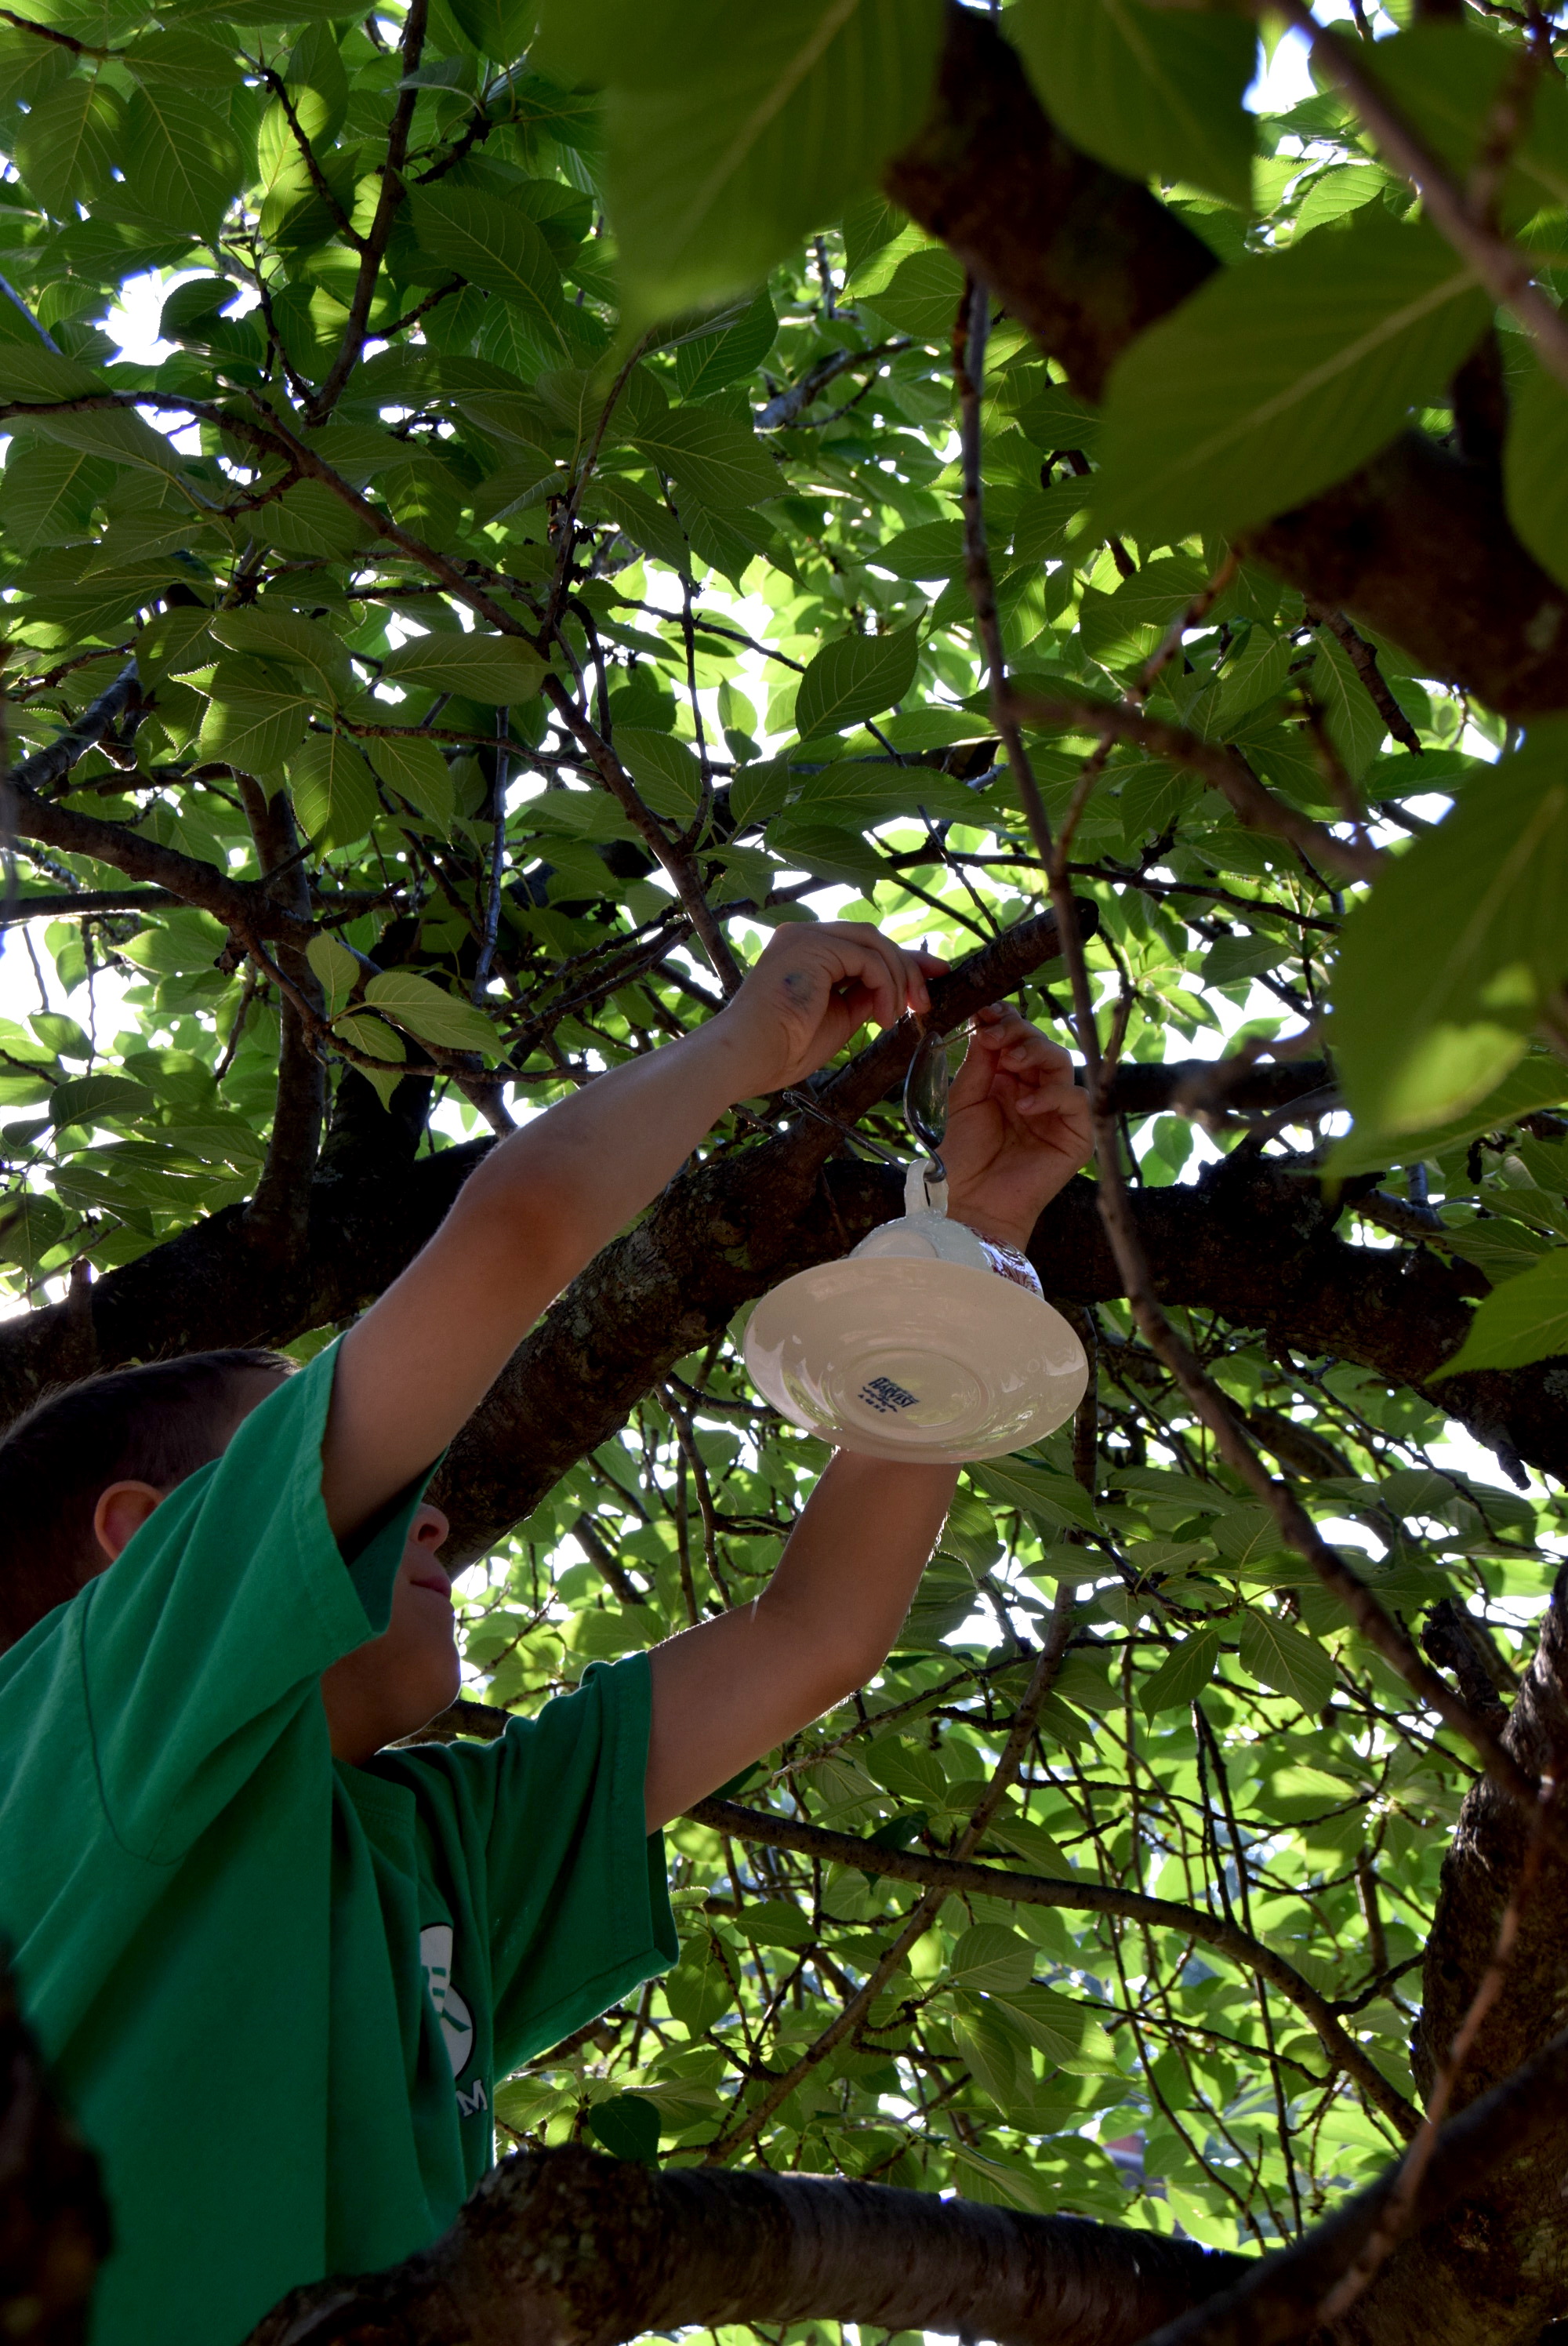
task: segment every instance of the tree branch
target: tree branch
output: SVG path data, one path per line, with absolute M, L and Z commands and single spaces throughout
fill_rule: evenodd
M 326 1072 L 315 1048 L 314 1024 L 324 1009 L 321 987 L 303 950 L 295 943 L 279 946 L 280 964 L 312 1017 L 309 1024 L 290 994 L 281 1000 L 280 1049 L 273 1120 L 262 1171 L 243 1219 L 250 1239 L 277 1261 L 293 1263 L 308 1246 L 311 1186 L 316 1167 L 326 1106 Z M 310 892 L 290 798 L 280 790 L 270 797 L 254 780 L 241 776 L 239 788 L 264 875 L 264 892 L 304 925 L 311 925 Z
M 649 2168 L 568 2147 L 510 2157 L 484 2180 L 444 2239 L 391 2271 L 296 2290 L 251 2334 L 252 2346 L 608 2346 L 647 2331 L 839 2319 L 891 2331 L 917 2328 L 1007 2341 L 1007 2346 L 1134 2346 L 1154 2323 L 1227 2285 L 1242 2260 L 1155 2235 L 871 2185 L 749 2171 Z
M 1176 307 L 1219 266 L 1209 249 L 1145 188 L 1096 164 L 1073 147 L 1042 111 L 1014 52 L 980 11 L 953 5 L 931 117 L 883 176 L 887 192 L 948 247 L 1064 368 L 1078 394 L 1098 401 L 1115 361 L 1142 331 Z M 1347 611 L 1411 653 L 1420 673 L 1460 682 L 1504 714 L 1519 718 L 1568 706 L 1568 597 L 1522 548 L 1509 525 L 1493 468 L 1469 464 L 1412 431 L 1323 495 L 1250 533 L 1242 546 L 1313 599 Z
M 1115 1916 L 1197 1940 L 1276 1987 L 1298 2009 L 1317 2033 L 1331 2069 L 1347 2074 L 1404 2136 L 1411 2135 L 1419 2115 L 1345 2029 L 1328 2001 L 1282 1956 L 1244 1930 L 1201 1909 L 1087 1881 L 1049 1879 L 909 1850 L 888 1850 L 871 1841 L 715 1799 L 696 1803 L 688 1812 L 697 1821 L 740 1840 L 789 1849 L 823 1864 L 837 1863 L 879 1876 L 928 1885 L 937 1896 L 988 1896 L 1019 1903 Z M 465 1733 L 475 1732 L 470 1719 L 453 1724 Z M 478 1708 L 471 1703 L 458 1706 L 465 1714 Z

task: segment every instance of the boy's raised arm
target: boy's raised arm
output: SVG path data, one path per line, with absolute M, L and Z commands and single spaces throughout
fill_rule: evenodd
M 908 1010 L 928 1007 L 925 972 L 939 964 L 901 951 L 868 924 L 799 924 L 777 932 L 733 1001 L 687 1038 L 606 1074 L 503 1141 L 470 1178 L 437 1235 L 342 1341 L 323 1454 L 323 1497 L 333 1531 L 341 1539 L 360 1528 L 429 1464 L 469 1417 L 528 1328 L 565 1285 L 668 1181 L 720 1115 L 738 1101 L 795 1083 L 828 1061 L 868 1020 L 887 1028 Z

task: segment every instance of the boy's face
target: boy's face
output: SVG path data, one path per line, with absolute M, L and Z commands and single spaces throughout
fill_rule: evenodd
M 461 1682 L 450 1579 L 437 1555 L 451 1532 L 449 1521 L 437 1507 L 423 1504 L 412 1521 L 395 1584 L 388 1628 L 325 1671 L 321 1683 L 334 1756 L 359 1765 L 382 1747 L 415 1732 L 455 1699 Z M 167 1494 L 146 1482 L 126 1481 L 110 1485 L 99 1497 L 93 1523 L 103 1569 L 108 1566 Z M 260 1377 L 246 1382 L 235 1416 L 215 1454 L 220 1454 L 249 1412 L 276 1389 L 276 1379 Z
M 461 1683 L 450 1579 L 437 1555 L 451 1531 L 448 1520 L 436 1507 L 424 1504 L 412 1519 L 396 1580 L 388 1630 L 342 1658 L 322 1675 L 321 1685 L 334 1756 L 358 1765 L 385 1745 L 416 1731 L 456 1698 Z

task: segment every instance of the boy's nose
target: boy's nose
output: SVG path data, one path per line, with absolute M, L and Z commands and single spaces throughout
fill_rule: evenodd
M 443 1545 L 450 1535 L 450 1521 L 441 1509 L 426 1503 L 417 1511 L 410 1534 L 411 1542 L 433 1553 Z

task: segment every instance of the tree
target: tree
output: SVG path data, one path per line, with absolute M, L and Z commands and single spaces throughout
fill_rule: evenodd
M 1554 304 L 1568 179 L 1568 100 L 1551 11 L 1414 0 L 1326 33 L 1292 0 L 1265 24 L 1307 30 L 1317 91 L 1282 114 L 1245 111 L 1257 36 L 1231 6 L 1018 0 L 998 17 L 932 0 L 791 0 L 762 13 L 686 0 L 392 0 L 363 19 L 327 0 L 52 0 L 4 12 L 1 357 L 8 934 L 36 958 L 40 1010 L 0 1029 L 7 1279 L 28 1308 L 0 1329 L 0 1411 L 96 1367 L 222 1341 L 314 1350 L 396 1274 L 511 1117 L 711 1015 L 759 930 L 839 904 L 948 951 L 941 1024 L 1005 991 L 1076 1045 L 1096 1107 L 1097 1165 L 1042 1219 L 1032 1251 L 1096 1363 L 1092 1398 L 1061 1436 L 969 1474 L 897 1653 L 875 1686 L 674 1830 L 679 1967 L 500 2089 L 505 2163 L 431 2259 L 280 2312 L 277 2336 L 624 2338 L 655 2323 L 858 2320 L 1091 2341 L 1297 2337 L 1531 2341 L 1568 2308 L 1562 2173 L 1563 1827 L 1549 1796 L 1568 1756 L 1561 1554 L 1568 1276 L 1568 811 L 1562 779 L 1568 678 L 1568 338 Z M 901 1029 L 796 1097 L 751 1102 L 525 1341 L 444 1469 L 474 1689 L 433 1732 L 468 1733 L 757 1586 L 822 1453 L 758 1404 L 735 1348 L 750 1301 L 897 1210 Z M 115 301 L 162 291 L 160 357 L 117 356 Z M 585 2241 L 570 2284 L 539 2282 L 559 2241 Z

